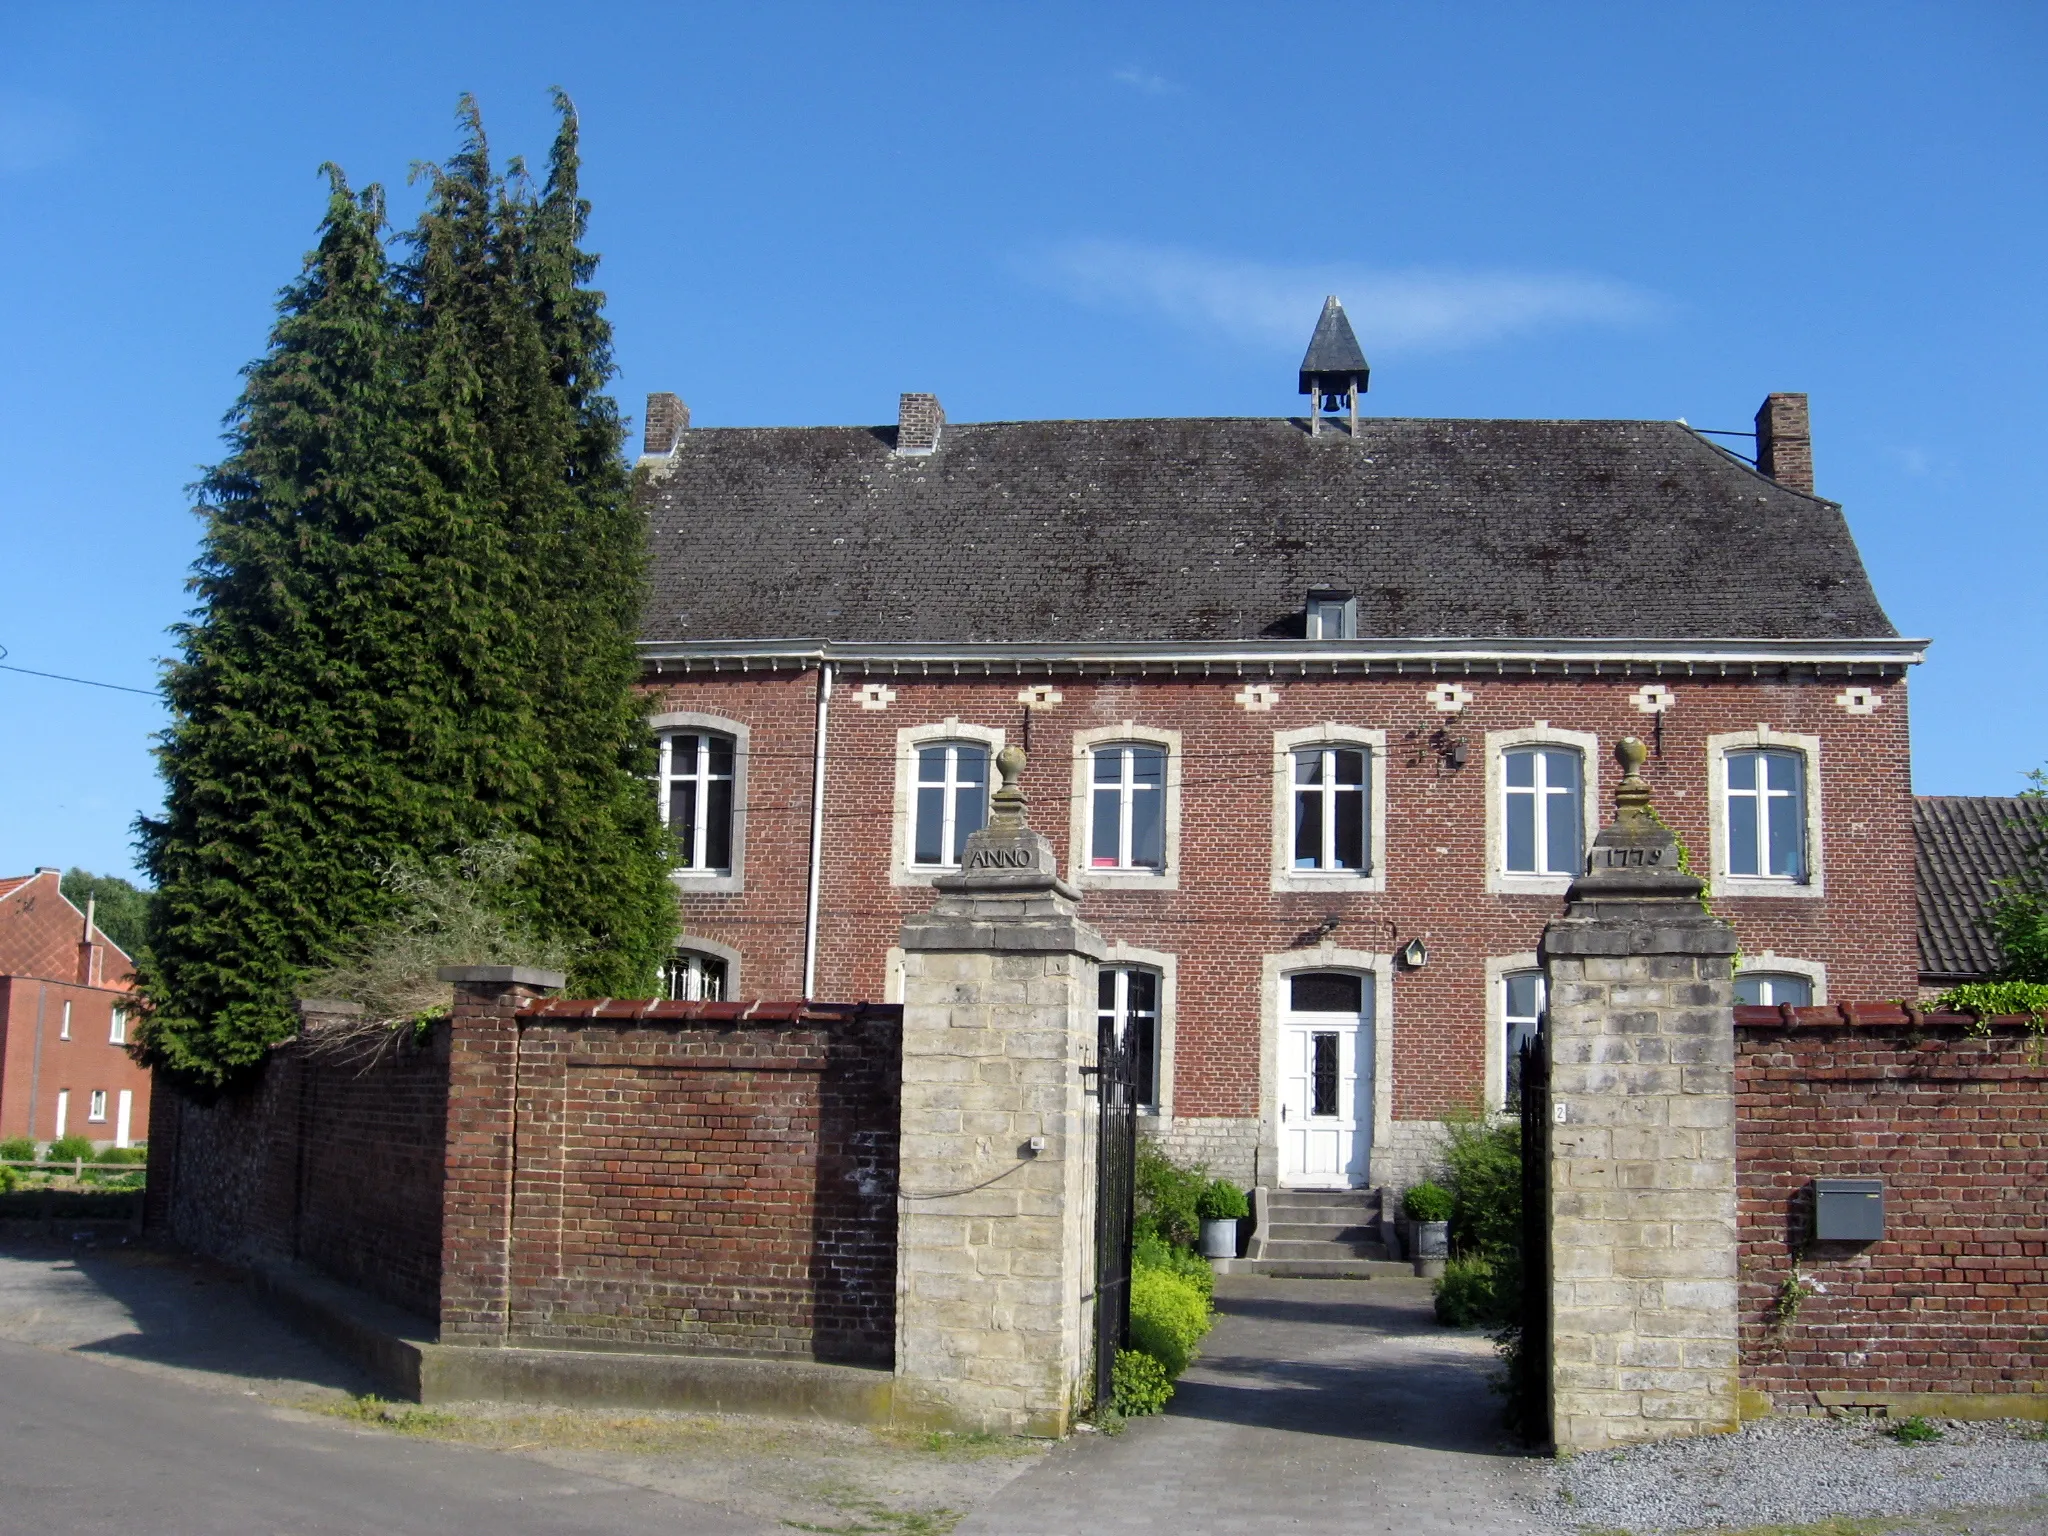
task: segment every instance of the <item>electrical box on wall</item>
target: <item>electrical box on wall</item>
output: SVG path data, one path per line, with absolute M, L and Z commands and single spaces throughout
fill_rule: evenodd
M 1883 1237 L 1883 1182 L 1875 1179 L 1839 1179 L 1821 1178 L 1815 1180 L 1815 1240 L 1824 1241 L 1869 1242 Z

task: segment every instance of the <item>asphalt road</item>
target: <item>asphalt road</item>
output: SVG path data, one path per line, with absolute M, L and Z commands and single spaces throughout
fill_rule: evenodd
M 326 1533 L 435 1536 L 611 1533 L 746 1536 L 778 1530 L 716 1508 L 515 1457 L 374 1431 L 72 1356 L 0 1340 L 0 1533 L 137 1536 L 322 1536 Z

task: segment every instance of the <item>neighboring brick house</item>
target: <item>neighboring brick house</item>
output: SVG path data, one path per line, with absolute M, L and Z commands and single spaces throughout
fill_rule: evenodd
M 1032 823 L 1050 835 L 1089 921 L 1116 946 L 1101 983 L 1101 1007 L 1141 1038 L 1158 1135 L 1221 1172 L 1261 1185 L 1404 1184 L 1430 1160 L 1442 1116 L 1506 1099 L 1514 1043 L 1542 1014 L 1536 943 L 1605 814 L 1617 738 L 1644 737 L 1657 798 L 1743 942 L 1743 1001 L 1789 1003 L 1910 995 L 1918 976 L 1906 674 L 1924 643 L 1899 637 L 1875 597 L 1839 505 L 1814 495 L 1805 396 L 1772 394 L 1757 416 L 1759 469 L 1679 421 L 1348 420 L 1366 375 L 1340 311 L 1327 311 L 1300 380 L 1308 417 L 948 424 L 934 396 L 904 394 L 897 426 L 695 430 L 674 395 L 650 396 L 638 494 L 649 521 L 654 577 L 641 645 L 648 710 L 661 741 L 660 799 L 683 849 L 677 996 L 898 998 L 896 934 L 984 814 L 995 749 L 1023 744 Z
M 2039 850 L 2048 838 L 2048 800 L 2026 797 L 1920 796 L 1914 802 L 1921 992 L 1931 997 L 1952 986 L 1994 978 L 2004 961 L 1984 917 L 2002 894 L 1998 885 L 2037 867 Z
M 28 876 L 0 878 L 0 1137 L 28 1137 L 40 1142 L 79 1134 L 102 1146 L 127 1146 L 147 1133 L 151 1077 L 127 1053 L 133 967 L 130 958 L 60 892 L 58 870 L 43 868 Z

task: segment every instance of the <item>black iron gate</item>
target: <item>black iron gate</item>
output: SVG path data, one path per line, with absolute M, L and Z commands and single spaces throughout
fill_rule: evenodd
M 1537 1032 L 1527 1039 L 1519 1051 L 1518 1070 L 1521 1118 L 1522 1200 L 1522 1310 L 1519 1349 L 1511 1384 L 1514 1412 L 1524 1437 L 1533 1444 L 1546 1445 L 1551 1441 L 1550 1404 L 1551 1354 L 1550 1325 L 1549 1137 L 1551 1120 L 1549 1060 L 1546 1035 Z
M 1099 1021 L 1096 1081 L 1099 1096 L 1098 1173 L 1096 1196 L 1096 1331 L 1095 1394 L 1098 1406 L 1107 1406 L 1112 1398 L 1112 1373 L 1117 1350 L 1128 1347 L 1134 1213 L 1138 1091 L 1138 1051 L 1111 1016 Z

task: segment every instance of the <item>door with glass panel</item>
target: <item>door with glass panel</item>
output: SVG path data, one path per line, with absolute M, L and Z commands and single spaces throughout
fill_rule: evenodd
M 1372 978 L 1352 973 L 1308 972 L 1282 977 L 1283 998 L 1278 1030 L 1278 1121 L 1281 1185 L 1305 1188 L 1345 1188 L 1365 1185 L 1369 1164 L 1373 1101 Z

